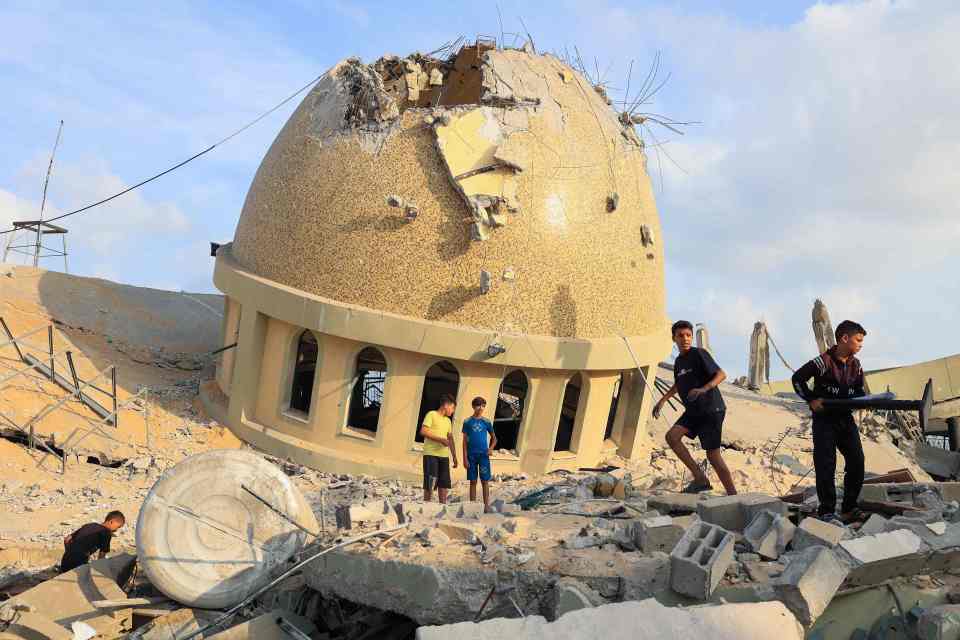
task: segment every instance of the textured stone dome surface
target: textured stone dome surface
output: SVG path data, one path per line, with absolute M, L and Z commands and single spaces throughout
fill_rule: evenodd
M 553 56 L 470 46 L 446 62 L 423 57 L 384 58 L 369 66 L 352 59 L 339 63 L 309 93 L 276 138 L 253 180 L 235 233 L 232 254 L 242 267 L 270 280 L 336 301 L 398 314 L 498 332 L 581 338 L 644 335 L 661 329 L 666 322 L 660 226 L 641 139 L 584 76 Z M 488 287 L 481 287 L 482 272 L 489 274 Z

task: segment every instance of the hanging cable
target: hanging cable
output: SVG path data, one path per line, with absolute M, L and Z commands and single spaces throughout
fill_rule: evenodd
M 49 219 L 44 222 L 51 222 L 81 213 L 111 201 L 184 166 L 234 138 L 276 111 L 322 79 L 326 71 L 311 80 L 268 110 L 262 113 L 246 124 L 203 150 L 184 160 L 136 184 L 110 196 L 82 207 Z M 11 233 L 16 230 L 12 228 L 4 231 L 0 231 L 0 235 Z

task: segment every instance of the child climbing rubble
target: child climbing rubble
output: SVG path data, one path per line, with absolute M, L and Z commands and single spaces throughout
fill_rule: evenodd
M 846 399 L 865 396 L 863 369 L 855 355 L 861 350 L 866 331 L 859 323 L 844 319 L 835 330 L 836 344 L 818 357 L 806 363 L 791 377 L 794 390 L 809 404 L 812 414 L 813 453 L 820 518 L 827 521 L 854 521 L 862 516 L 856 508 L 865 473 L 864 455 L 858 429 L 850 409 L 824 408 L 822 399 Z M 844 488 L 842 511 L 839 517 L 835 514 L 837 496 L 835 484 L 836 456 L 837 449 L 843 455 L 845 463 Z M 813 377 L 814 387 L 810 389 L 807 383 Z
M 64 539 L 65 551 L 60 562 L 59 569 L 60 573 L 64 573 L 87 563 L 92 555 L 99 550 L 99 558 L 104 558 L 109 551 L 113 534 L 125 525 L 125 517 L 121 511 L 112 511 L 107 514 L 103 523 L 89 523 L 81 527 Z
M 654 416 L 658 417 L 666 401 L 678 393 L 685 410 L 674 426 L 669 429 L 666 435 L 667 443 L 693 475 L 693 480 L 683 489 L 683 493 L 698 493 L 712 488 L 704 470 L 698 465 L 683 442 L 681 438 L 699 438 L 708 460 L 715 470 L 729 496 L 737 493 L 731 474 L 722 456 L 721 449 L 721 436 L 726 407 L 718 387 L 727 376 L 706 350 L 693 347 L 693 324 L 682 319 L 672 325 L 672 334 L 679 351 L 674 366 L 674 383 L 656 404 L 653 410 Z
M 431 501 L 434 487 L 436 487 L 439 503 L 446 503 L 449 489 L 451 488 L 450 459 L 451 455 L 453 468 L 458 466 L 455 443 L 453 437 L 451 420 L 456 404 L 453 396 L 446 395 L 441 396 L 438 408 L 427 413 L 423 419 L 420 432 L 424 439 L 423 446 L 423 480 L 424 502 Z
M 486 400 L 481 397 L 477 397 L 472 400 L 473 415 L 464 421 L 462 429 L 463 437 L 463 446 L 468 480 L 470 484 L 470 501 L 475 503 L 478 476 L 482 486 L 482 492 L 485 512 L 490 512 L 489 485 L 491 474 L 490 456 L 496 445 L 497 441 L 492 422 L 482 416 L 486 406 Z

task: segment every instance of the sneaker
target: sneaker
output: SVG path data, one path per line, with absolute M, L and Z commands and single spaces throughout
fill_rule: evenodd
M 707 481 L 704 482 L 696 480 L 692 480 L 682 491 L 682 493 L 689 494 L 694 494 L 712 490 L 712 485 Z
M 822 514 L 818 516 L 821 521 L 841 527 L 845 526 L 845 523 L 834 513 L 830 513 L 826 514 Z

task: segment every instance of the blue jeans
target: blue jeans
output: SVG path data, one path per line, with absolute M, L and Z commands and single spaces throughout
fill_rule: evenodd
M 468 452 L 466 461 L 467 479 L 472 482 L 476 481 L 478 478 L 484 482 L 490 481 L 492 477 L 489 455 L 485 452 Z

